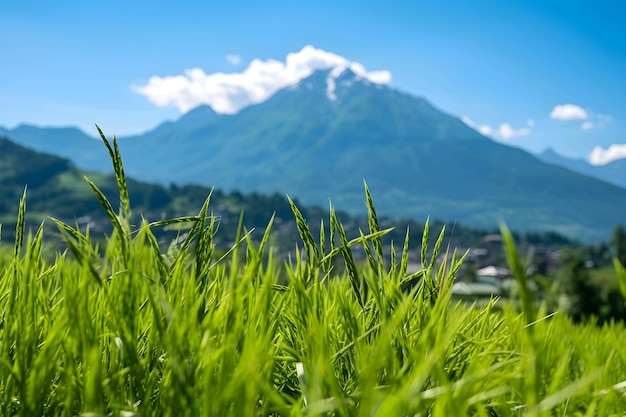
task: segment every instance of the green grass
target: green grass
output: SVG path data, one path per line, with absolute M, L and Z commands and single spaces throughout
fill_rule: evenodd
M 103 138 L 112 157 L 122 198 L 118 210 L 90 183 L 91 187 L 114 226 L 114 231 L 101 248 L 85 232 L 53 219 L 31 234 L 23 230 L 26 198 L 21 200 L 14 248 L 2 241 L 0 268 L 0 414 L 32 416 L 447 416 L 620 416 L 626 408 L 626 329 L 620 323 L 575 325 L 563 314 L 547 315 L 544 306 L 536 304 L 509 235 L 504 228 L 509 259 L 520 285 L 521 312 L 506 304 L 494 310 L 495 300 L 476 308 L 450 302 L 452 282 L 463 258 L 444 245 L 442 232 L 433 243 L 427 225 L 423 233 L 422 250 L 422 270 L 407 276 L 408 239 L 389 254 L 384 253 L 374 204 L 365 186 L 370 228 L 350 241 L 332 208 L 319 236 L 314 236 L 296 206 L 292 206 L 301 237 L 295 257 L 286 262 L 275 259 L 269 246 L 272 218 L 265 231 L 241 231 L 230 251 L 218 258 L 213 244 L 218 227 L 210 212 L 210 196 L 196 216 L 133 226 L 128 222 L 131 210 L 117 144 Z M 50 260 L 42 252 L 43 235 L 51 225 L 64 235 L 68 248 Z M 187 234 L 164 250 L 159 246 L 152 230 L 185 222 Z M 351 247 L 364 246 L 368 261 L 363 267 L 353 261 Z M 251 242 L 251 232 L 263 236 L 258 245 Z M 626 282 L 626 273 L 617 265 L 621 282 Z M 439 254 L 446 255 L 443 263 L 435 262 Z
M 610 266 L 598 268 L 593 268 L 589 270 L 591 278 L 596 285 L 601 286 L 605 286 L 613 288 L 618 286 L 618 281 L 617 274 L 615 268 Z

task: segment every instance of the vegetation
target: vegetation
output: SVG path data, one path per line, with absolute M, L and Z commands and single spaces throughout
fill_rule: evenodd
M 611 247 L 605 243 L 594 245 L 564 246 L 559 257 L 559 265 L 547 272 L 545 287 L 551 288 L 545 295 L 550 298 L 552 307 L 568 314 L 576 321 L 594 320 L 600 323 L 615 320 L 626 322 L 626 309 L 621 292 L 618 273 L 615 266 L 615 262 L 624 263 L 619 260 L 619 239 L 614 238 Z M 617 225 L 614 236 L 620 236 L 621 225 Z
M 626 233 L 622 224 L 618 224 L 614 230 L 612 241 L 615 253 L 614 256 L 624 265 L 626 265 Z
M 121 204 L 118 212 L 95 183 L 87 181 L 114 228 L 102 248 L 91 239 L 89 231 L 53 219 L 69 248 L 48 263 L 43 244 L 44 224 L 33 233 L 26 233 L 26 193 L 21 200 L 13 248 L 0 258 L 0 411 L 1 415 L 96 416 L 244 416 L 251 415 L 312 416 L 409 416 L 477 416 L 620 415 L 626 407 L 626 357 L 623 346 L 626 330 L 622 324 L 608 322 L 599 327 L 593 322 L 574 324 L 566 315 L 550 314 L 536 300 L 508 229 L 502 231 L 507 257 L 519 286 L 519 308 L 492 300 L 481 308 L 450 303 L 451 286 L 464 258 L 443 244 L 443 230 L 433 245 L 428 222 L 423 230 L 420 271 L 407 275 L 409 239 L 398 250 L 391 248 L 387 264 L 381 237 L 389 232 L 380 225 L 367 185 L 368 226 L 358 238 L 349 241 L 333 207 L 315 237 L 295 203 L 290 202 L 302 243 L 294 258 L 280 265 L 270 249 L 271 217 L 257 244 L 251 240 L 252 232 L 240 227 L 233 246 L 225 255 L 216 255 L 217 219 L 209 214 L 210 195 L 198 214 L 132 226 L 129 192 L 117 143 L 103 139 L 114 163 Z M 190 227 L 163 252 L 155 239 L 154 230 L 186 223 Z M 364 267 L 356 264 L 351 249 L 361 246 L 367 255 Z M 616 261 L 621 287 L 626 294 L 626 270 Z M 280 285 L 280 275 L 286 275 L 287 285 Z M 339 263 L 345 267 L 345 273 L 337 273 Z
M 25 184 L 28 184 L 29 206 L 28 226 L 36 228 L 43 219 L 52 216 L 70 224 L 78 224 L 83 230 L 89 224 L 92 239 L 100 239 L 104 233 L 111 234 L 112 226 L 83 177 L 85 174 L 96 183 L 110 201 L 119 201 L 119 196 L 115 176 L 81 171 L 65 159 L 33 151 L 0 137 L 0 182 L 0 223 L 5 224 L 4 239 L 14 239 L 15 219 L 15 205 L 21 196 Z M 244 211 L 243 225 L 249 229 L 262 229 L 266 226 L 268 219 L 274 215 L 276 224 L 272 232 L 272 246 L 283 253 L 293 250 L 298 233 L 288 201 L 284 196 L 276 193 L 267 195 L 217 189 L 212 190 L 204 186 L 171 184 L 166 186 L 141 182 L 126 178 L 128 192 L 134 208 L 131 224 L 141 224 L 142 217 L 150 222 L 162 220 L 171 217 L 194 215 L 202 205 L 206 196 L 211 193 L 211 213 L 219 219 L 220 233 L 213 237 L 219 249 L 228 248 L 235 239 L 240 215 Z M 440 229 L 446 225 L 453 247 L 480 247 L 482 238 L 489 233 L 498 233 L 497 229 L 483 230 L 468 227 L 464 225 L 435 220 L 431 222 L 431 228 Z M 380 223 L 386 228 L 395 228 L 382 239 L 386 246 L 392 241 L 403 241 L 408 227 L 411 240 L 419 241 L 424 224 L 408 218 L 400 219 L 380 218 Z M 514 234 L 517 241 L 549 246 L 578 245 L 573 240 L 552 232 Z M 369 220 L 363 216 L 351 216 L 344 212 L 337 212 L 341 218 L 348 237 L 356 237 L 360 228 L 366 228 Z M 311 223 L 312 232 L 319 233 L 320 220 L 328 216 L 328 211 L 314 206 L 304 206 L 297 202 L 302 213 Z M 158 229 L 153 231 L 161 244 L 167 246 L 177 233 Z M 49 232 L 45 237 L 49 240 L 58 237 Z

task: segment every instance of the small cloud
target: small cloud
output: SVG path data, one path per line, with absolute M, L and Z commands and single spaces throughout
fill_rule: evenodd
M 486 136 L 490 136 L 493 134 L 493 130 L 490 126 L 486 125 L 483 125 L 478 127 L 478 131 L 482 134 Z
M 594 148 L 589 156 L 589 160 L 592 165 L 604 165 L 616 160 L 622 159 L 626 158 L 626 144 L 611 144 L 608 149 L 604 149 L 599 146 L 594 147 Z
M 527 120 L 527 124 L 529 127 L 533 127 L 535 124 L 535 123 L 534 119 L 530 118 Z
M 472 128 L 478 130 L 482 134 L 486 136 L 494 137 L 506 140 L 513 137 L 524 136 L 530 134 L 530 128 L 526 127 L 515 129 L 508 123 L 502 123 L 496 130 L 487 124 L 478 126 L 478 125 L 472 121 L 469 117 L 462 115 L 460 119 L 467 125 Z M 535 125 L 533 119 L 528 119 L 528 125 L 531 126 Z
M 491 136 L 493 132 L 493 130 L 490 126 L 486 125 L 477 126 L 470 118 L 464 115 L 463 114 L 460 118 L 466 125 L 480 132 L 482 135 L 487 136 Z
M 583 120 L 587 119 L 588 115 L 584 109 L 579 106 L 572 104 L 563 104 L 561 105 L 556 105 L 553 109 L 550 114 L 550 118 L 563 121 L 572 120 Z
M 466 124 L 468 126 L 473 128 L 474 126 L 475 128 L 475 123 L 468 117 L 464 115 L 463 114 L 460 118 L 462 122 Z
M 230 54 L 226 55 L 226 60 L 231 64 L 235 66 L 236 66 L 241 62 L 241 58 L 239 55 L 233 54 Z
M 586 121 L 582 123 L 581 128 L 583 130 L 589 130 L 593 128 L 594 127 L 594 123 L 590 121 Z
M 280 89 L 296 84 L 318 70 L 342 68 L 349 68 L 358 76 L 374 84 L 388 84 L 391 80 L 391 73 L 385 70 L 379 71 L 366 71 L 362 65 L 330 52 L 308 45 L 297 52 L 288 54 L 284 62 L 271 59 L 263 60 L 254 58 L 243 72 L 206 74 L 201 68 L 187 69 L 184 74 L 162 77 L 153 75 L 145 85 L 131 86 L 132 90 L 144 96 L 159 107 L 176 106 L 182 114 L 202 104 L 210 105 L 217 113 L 233 114 L 250 105 L 264 102 Z
M 516 130 L 512 128 L 512 126 L 508 123 L 502 123 L 496 132 L 498 136 L 505 140 L 509 139 L 513 137 L 522 136 L 528 135 L 530 133 L 530 129 L 526 127 L 521 128 Z

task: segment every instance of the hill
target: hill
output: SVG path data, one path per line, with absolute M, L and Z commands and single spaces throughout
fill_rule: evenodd
M 0 224 L 4 224 L 2 238 L 12 238 L 18 204 L 25 187 L 27 188 L 27 218 L 29 225 L 35 227 L 48 216 L 56 217 L 70 224 L 78 223 L 82 228 L 89 226 L 93 234 L 110 233 L 110 224 L 101 206 L 83 177 L 85 173 L 77 168 L 67 159 L 31 150 L 17 144 L 6 138 L 0 137 Z M 265 227 L 274 212 L 278 219 L 285 220 L 286 226 L 276 233 L 278 238 L 287 236 L 291 238 L 297 234 L 295 226 L 288 222 L 293 216 L 285 196 L 275 195 L 263 196 L 256 194 L 247 196 L 237 192 L 230 193 L 214 190 L 212 196 L 212 213 L 220 218 L 222 240 L 217 244 L 228 245 L 234 241 L 239 217 L 245 208 L 245 224 L 248 229 Z M 135 221 L 140 222 L 142 218 L 151 221 L 197 213 L 205 199 L 211 192 L 210 188 L 192 185 L 164 187 L 127 178 L 131 202 L 136 210 Z M 112 175 L 88 172 L 87 176 L 96 183 L 105 194 L 114 207 L 119 198 L 116 182 Z M 315 218 L 319 218 L 320 209 L 307 209 L 303 207 L 302 211 Z M 109 156 L 101 143 L 99 153 L 103 157 Z M 155 233 L 165 235 L 161 231 L 155 229 Z
M 616 160 L 604 165 L 598 166 L 592 165 L 584 159 L 573 159 L 567 158 L 557 153 L 552 149 L 547 149 L 538 156 L 542 161 L 566 168 L 572 171 L 580 173 L 589 176 L 626 188 L 626 159 Z
M 182 184 L 191 182 L 232 191 L 290 194 L 299 197 L 304 204 L 326 206 L 329 197 L 337 207 L 353 214 L 363 211 L 362 181 L 367 180 L 381 214 L 388 216 L 422 220 L 429 215 L 478 228 L 493 229 L 501 219 L 517 230 L 552 230 L 582 240 L 606 240 L 617 222 L 626 222 L 626 189 L 541 161 L 527 152 L 492 141 L 467 126 L 457 118 L 438 110 L 427 101 L 388 87 L 370 83 L 347 70 L 331 80 L 330 71 L 318 71 L 298 84 L 280 91 L 264 103 L 248 107 L 233 115 L 218 115 L 207 107 L 199 107 L 173 122 L 167 122 L 144 134 L 119 139 L 129 176 L 143 180 Z M 54 134 L 42 146 L 61 155 L 73 154 L 65 147 L 63 136 Z M 72 160 L 78 165 L 87 163 L 93 168 L 100 166 L 85 149 L 86 157 L 74 154 Z

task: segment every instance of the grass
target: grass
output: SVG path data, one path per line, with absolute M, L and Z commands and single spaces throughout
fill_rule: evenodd
M 617 274 L 615 268 L 610 266 L 599 268 L 593 268 L 589 270 L 591 278 L 596 285 L 601 286 L 607 286 L 611 288 L 618 286 L 618 281 Z
M 626 329 L 619 323 L 577 325 L 561 314 L 547 316 L 544 306 L 535 302 L 510 235 L 503 229 L 509 261 L 519 283 L 521 312 L 506 304 L 494 310 L 495 300 L 474 308 L 450 301 L 452 282 L 464 258 L 444 245 L 442 232 L 433 244 L 427 223 L 422 240 L 422 268 L 418 273 L 407 275 L 409 241 L 385 255 L 380 237 L 389 231 L 380 230 L 374 204 L 365 185 L 370 228 L 349 240 L 334 210 L 315 237 L 293 201 L 292 207 L 301 237 L 294 258 L 286 262 L 275 259 L 269 246 L 272 218 L 265 231 L 240 231 L 230 251 L 218 257 L 212 244 L 219 227 L 210 212 L 210 195 L 197 215 L 153 223 L 130 224 L 131 208 L 116 138 L 111 143 L 102 135 L 114 164 L 121 200 L 117 211 L 93 182 L 87 181 L 112 222 L 115 231 L 100 248 L 88 233 L 53 219 L 30 234 L 25 230 L 26 192 L 20 203 L 15 243 L 10 251 L 2 241 L 0 274 L 0 414 L 31 416 L 484 416 L 620 416 L 626 408 Z M 67 249 L 50 260 L 43 253 L 43 236 L 49 225 L 57 228 L 66 239 Z M 186 223 L 186 233 L 164 250 L 155 239 L 153 229 Z M 362 245 L 368 257 L 365 266 L 356 265 L 350 248 Z M 263 235 L 258 245 L 251 242 L 251 232 Z M 622 284 L 626 283 L 624 269 L 615 264 Z

